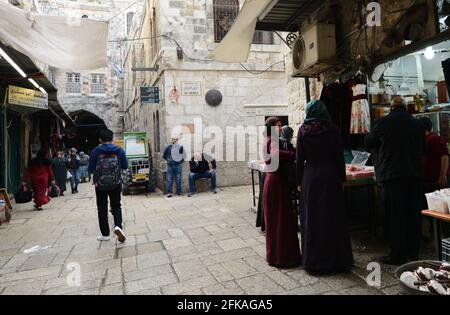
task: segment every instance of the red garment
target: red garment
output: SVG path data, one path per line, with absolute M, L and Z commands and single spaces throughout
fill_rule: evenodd
M 28 183 L 31 179 L 34 195 L 34 200 L 35 204 L 39 207 L 46 204 L 50 203 L 50 199 L 47 195 L 49 181 L 53 181 L 54 177 L 53 172 L 50 166 L 40 165 L 33 165 L 28 168 L 26 173 L 24 181 Z
M 426 150 L 422 160 L 423 173 L 424 177 L 424 181 L 428 183 L 433 183 L 438 182 L 440 174 L 441 166 L 441 160 L 442 156 L 446 155 L 448 156 L 449 154 L 447 146 L 443 138 L 437 134 L 432 132 L 426 136 Z M 447 174 L 450 175 L 449 171 Z
M 287 178 L 283 177 L 280 166 L 276 172 L 267 172 L 264 184 L 263 203 L 264 201 L 264 214 L 266 230 L 266 258 L 269 265 L 279 267 L 288 267 L 299 266 L 301 263 L 301 255 L 298 234 L 298 220 L 294 205 L 291 200 L 289 184 Z M 296 155 L 295 151 L 289 151 L 279 150 L 272 147 L 270 139 L 266 139 L 264 149 L 268 148 L 272 157 L 279 154 L 279 162 L 280 164 L 295 160 Z

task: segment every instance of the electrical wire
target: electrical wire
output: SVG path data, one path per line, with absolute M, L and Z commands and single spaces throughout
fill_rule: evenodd
M 277 61 L 279 62 L 274 63 L 268 67 L 264 70 L 259 71 L 255 71 L 247 69 L 244 64 L 240 63 L 239 63 L 243 69 L 251 74 L 255 75 L 259 75 L 263 74 L 267 72 L 276 65 L 283 63 L 283 64 L 285 63 L 284 59 L 281 61 Z
M 114 18 L 118 16 L 126 11 L 133 6 L 140 2 L 144 1 L 146 0 L 137 0 L 137 1 L 133 3 L 125 9 L 121 11 L 115 15 L 108 19 L 108 22 L 112 20 Z

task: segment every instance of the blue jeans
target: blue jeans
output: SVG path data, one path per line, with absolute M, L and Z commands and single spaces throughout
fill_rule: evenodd
M 191 172 L 189 176 L 189 183 L 190 191 L 191 193 L 195 193 L 196 189 L 195 186 L 195 182 L 197 179 L 206 178 L 210 178 L 211 180 L 211 188 L 212 190 L 216 189 L 216 173 L 211 171 L 206 171 L 208 172 L 200 173 L 193 173 Z
M 182 192 L 182 186 L 181 182 L 182 174 L 182 165 L 181 163 L 179 164 L 168 164 L 167 167 L 167 178 L 168 182 L 167 191 L 168 194 L 172 194 L 173 184 L 173 180 L 175 176 L 177 194 L 181 194 Z
M 76 190 L 78 185 L 80 181 L 80 177 L 79 170 L 69 170 L 72 176 L 70 180 L 71 182 L 71 187 L 72 191 Z

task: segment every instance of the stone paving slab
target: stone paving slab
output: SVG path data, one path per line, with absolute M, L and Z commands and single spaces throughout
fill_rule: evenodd
M 12 224 L 0 226 L 0 294 L 6 295 L 23 294 L 96 294 L 105 295 L 142 294 L 149 295 L 172 294 L 224 295 L 231 294 L 294 294 L 404 294 L 393 274 L 393 268 L 382 266 L 382 285 L 378 288 L 368 287 L 364 281 L 368 274 L 366 265 L 387 249 L 384 243 L 363 233 L 353 235 L 355 266 L 351 273 L 319 277 L 311 275 L 301 268 L 284 270 L 271 267 L 265 261 L 265 234 L 255 227 L 255 213 L 251 211 L 251 186 L 222 188 L 218 194 L 200 193 L 191 198 L 183 197 L 166 198 L 160 193 L 127 196 L 123 198 L 124 228 L 128 238 L 126 243 L 122 244 L 115 240 L 99 243 L 95 238 L 99 234 L 94 194 L 91 185 L 82 184 L 79 195 L 56 198 L 40 212 L 31 211 L 31 204 L 15 206 Z M 75 270 L 68 267 L 74 264 L 80 267 L 80 283 L 76 286 L 67 285 Z M 114 221 L 110 216 L 111 228 Z M 36 246 L 33 252 L 26 252 Z

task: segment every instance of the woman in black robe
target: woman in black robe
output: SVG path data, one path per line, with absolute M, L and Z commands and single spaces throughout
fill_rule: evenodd
M 66 190 L 67 174 L 67 162 L 65 158 L 64 157 L 63 152 L 59 151 L 56 155 L 52 160 L 51 164 L 57 186 L 59 187 L 61 192 L 60 195 L 61 196 L 65 195 L 63 194 Z
M 301 194 L 301 210 L 300 216 L 301 226 L 302 264 L 305 269 L 311 272 L 324 273 L 350 269 L 353 264 L 353 257 L 346 213 L 344 207 L 343 184 L 346 180 L 346 175 L 343 148 L 339 130 L 331 121 L 330 116 L 323 102 L 318 99 L 307 104 L 305 122 L 299 129 L 297 140 L 297 180 Z

